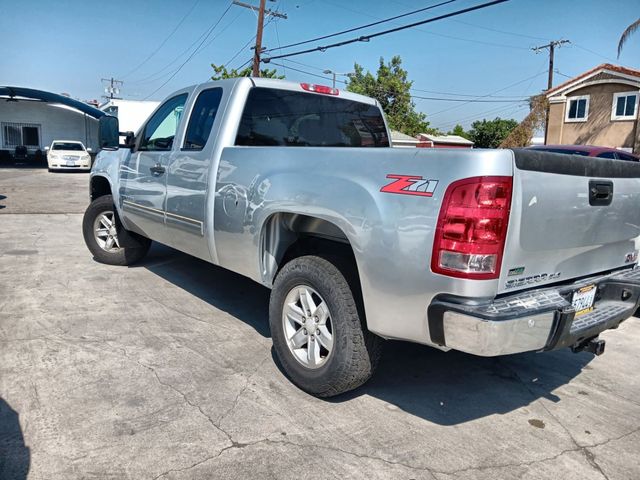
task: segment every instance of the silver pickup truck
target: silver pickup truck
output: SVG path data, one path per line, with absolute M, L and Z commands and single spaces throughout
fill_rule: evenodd
M 332 396 L 359 386 L 372 375 L 380 355 L 382 339 L 399 339 L 486 356 L 567 348 L 601 354 L 605 346 L 597 336 L 631 316 L 640 303 L 640 269 L 636 269 L 640 230 L 640 164 L 527 150 L 390 149 L 389 133 L 379 104 L 373 99 L 319 85 L 247 78 L 202 84 L 177 91 L 164 101 L 135 135 L 131 131 L 120 146 L 117 118 L 105 116 L 100 121 L 100 151 L 90 178 L 91 203 L 82 223 L 86 244 L 97 261 L 123 266 L 142 260 L 153 240 L 247 276 L 271 289 L 269 320 L 275 352 L 285 372 L 297 386 L 317 396 Z

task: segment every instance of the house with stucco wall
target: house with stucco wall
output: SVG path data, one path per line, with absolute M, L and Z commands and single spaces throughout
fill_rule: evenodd
M 549 90 L 546 95 L 550 105 L 549 118 L 545 141 L 546 144 L 593 145 L 612 147 L 635 153 L 640 153 L 640 132 L 638 126 L 638 115 L 640 95 L 640 70 L 609 64 L 602 64 Z

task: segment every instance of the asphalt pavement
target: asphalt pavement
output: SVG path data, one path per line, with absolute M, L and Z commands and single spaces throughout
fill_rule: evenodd
M 635 317 L 601 336 L 607 340 L 607 352 L 599 357 L 562 351 L 484 358 L 400 342 L 387 342 L 379 371 L 369 383 L 354 392 L 329 400 L 316 399 L 299 390 L 287 380 L 274 361 L 268 324 L 268 290 L 248 279 L 157 244 L 143 262 L 133 267 L 111 267 L 94 262 L 84 244 L 81 231 L 82 212 L 88 203 L 88 173 L 50 173 L 45 169 L 1 168 L 0 173 L 0 479 L 351 479 L 618 479 L 640 479 L 640 322 Z

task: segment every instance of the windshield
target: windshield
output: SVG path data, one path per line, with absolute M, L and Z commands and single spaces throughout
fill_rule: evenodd
M 567 149 L 561 148 L 544 148 L 536 147 L 535 150 L 544 151 L 555 153 L 568 154 L 585 156 L 589 156 L 589 152 L 587 151 L 575 149 L 565 148 Z
M 82 144 L 73 142 L 57 142 L 52 145 L 52 150 L 56 150 L 77 151 L 84 151 Z

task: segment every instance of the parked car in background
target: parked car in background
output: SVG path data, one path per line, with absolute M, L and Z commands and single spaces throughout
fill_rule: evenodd
M 530 149 L 549 152 L 587 156 L 592 157 L 633 161 L 640 161 L 640 157 L 618 149 L 606 147 L 583 145 L 540 145 L 536 146 L 528 147 Z
M 91 168 L 91 149 L 86 149 L 82 142 L 66 140 L 54 140 L 50 147 L 46 147 L 47 155 L 47 162 L 49 171 L 56 170 L 82 170 L 89 171 Z

